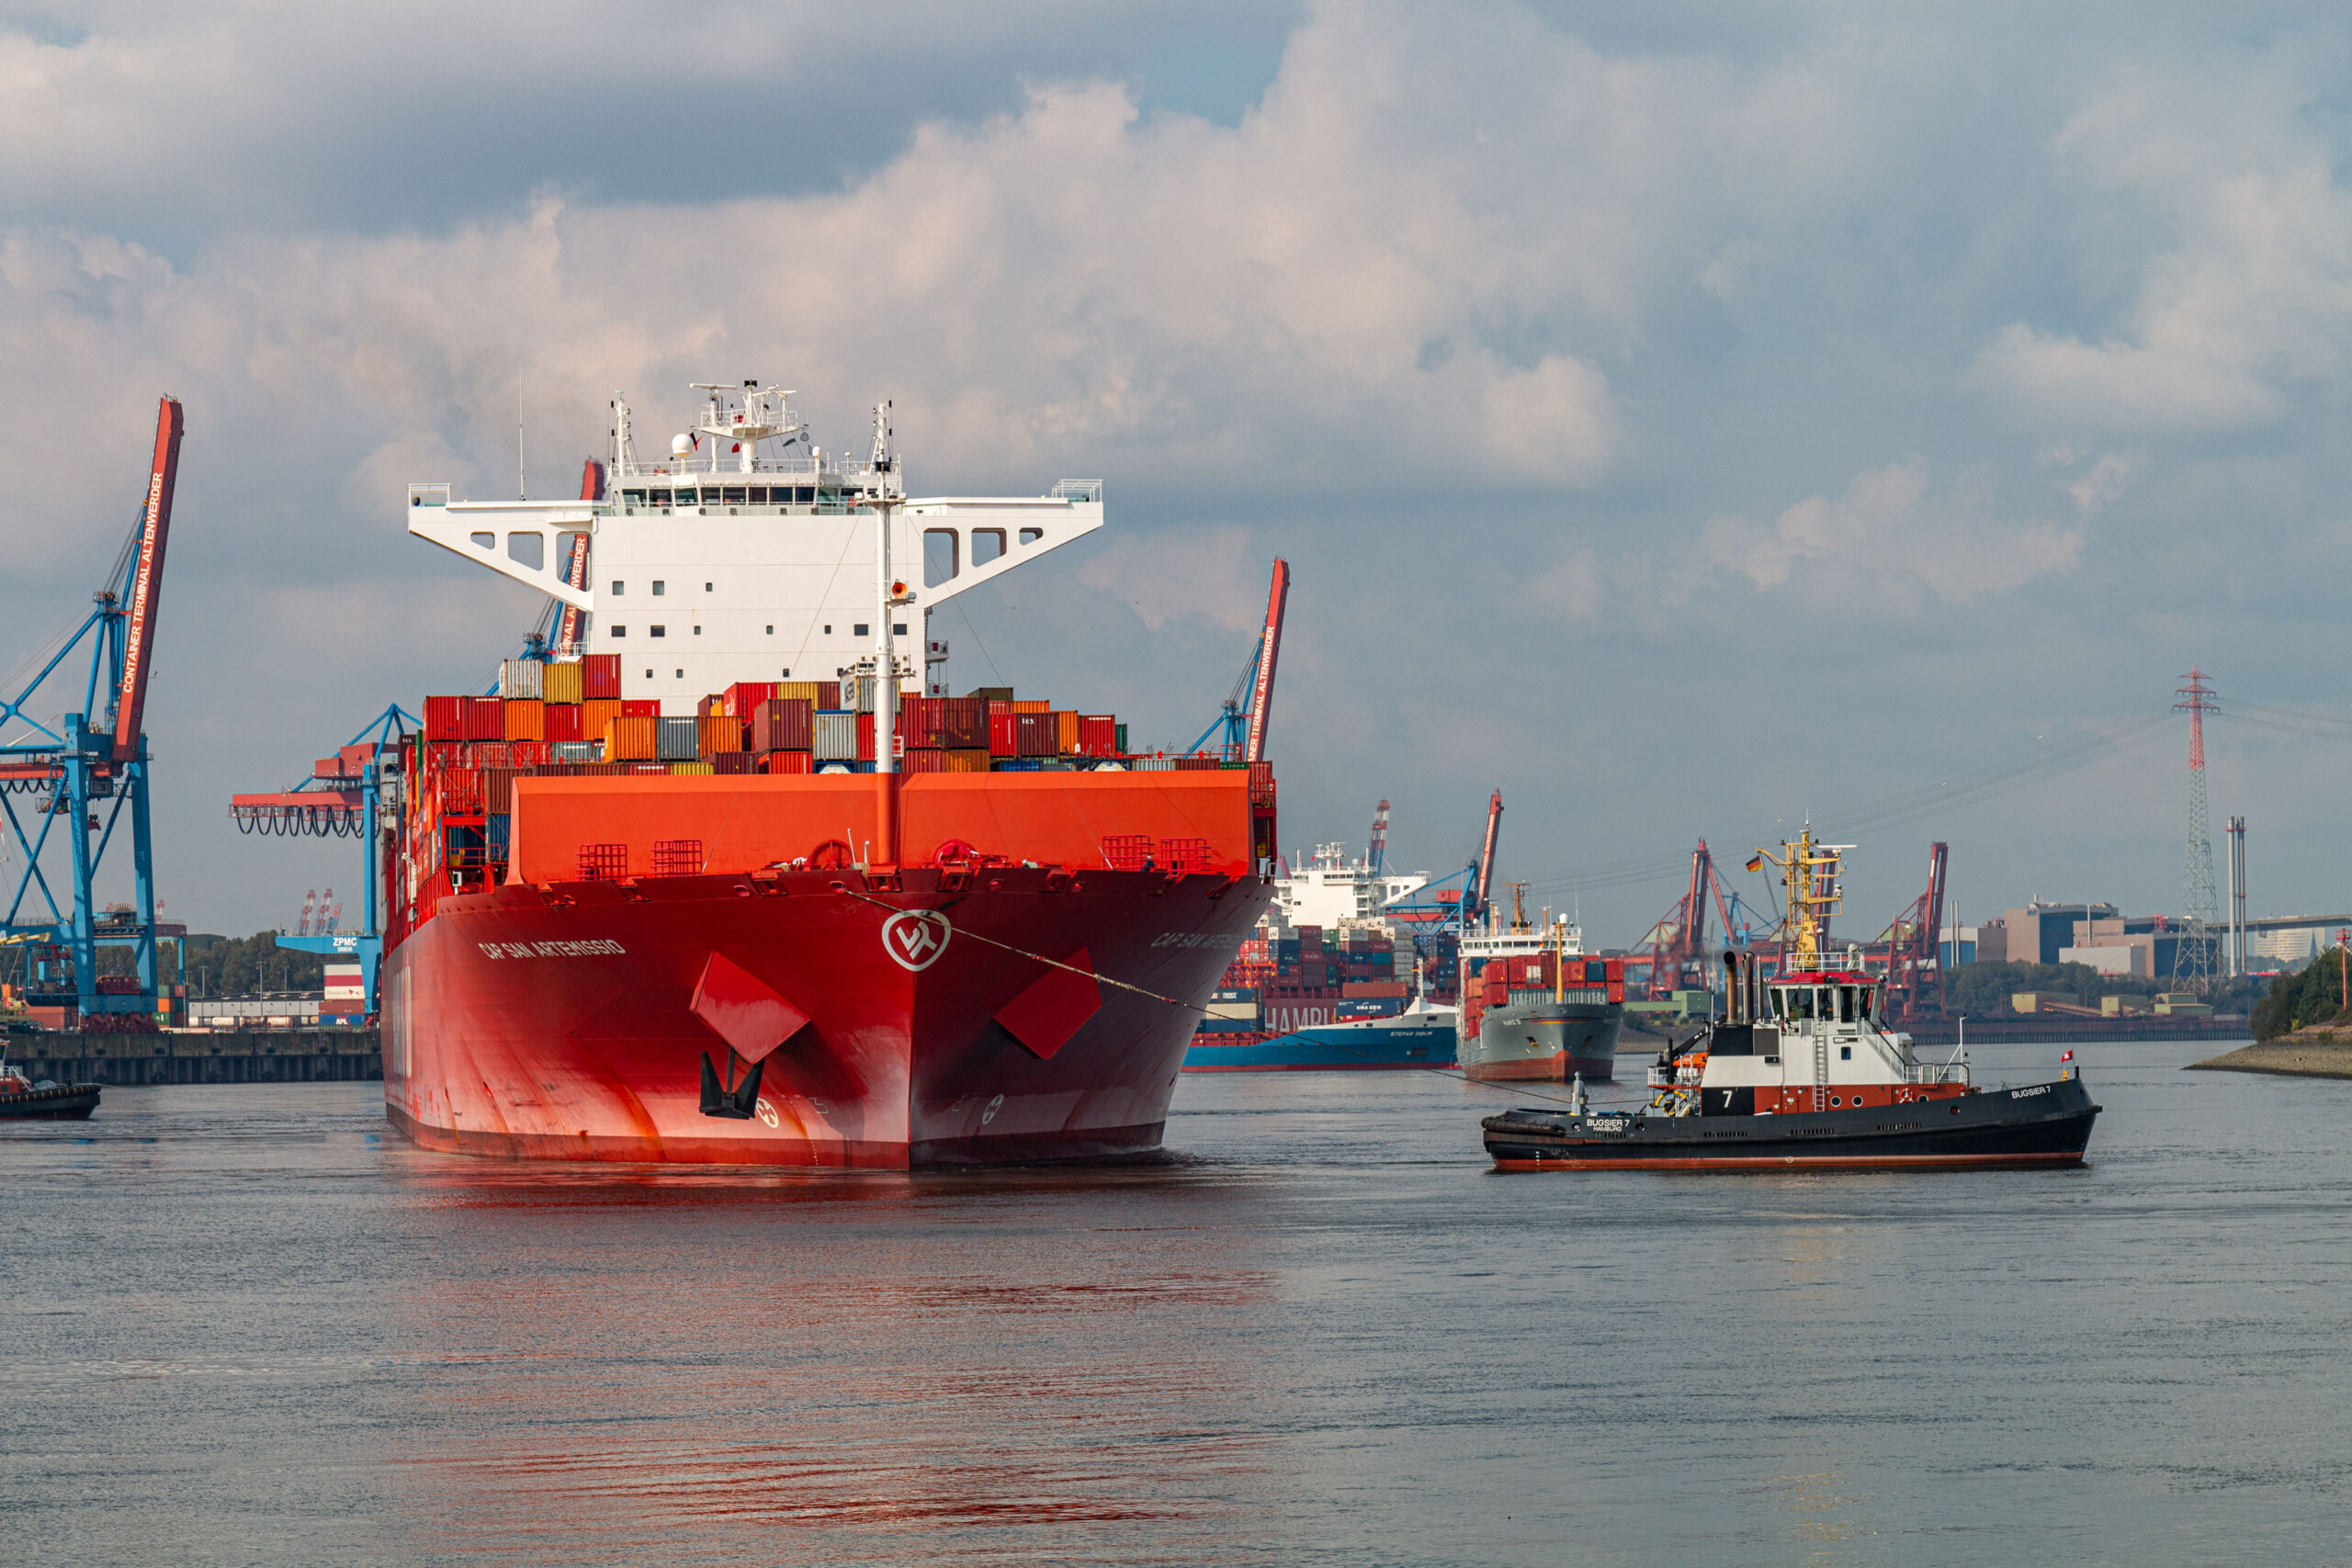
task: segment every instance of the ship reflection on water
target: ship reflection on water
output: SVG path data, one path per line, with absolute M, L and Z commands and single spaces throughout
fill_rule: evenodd
M 399 1484 L 420 1534 L 440 1551 L 566 1554 L 583 1541 L 658 1540 L 662 1556 L 743 1549 L 767 1529 L 784 1532 L 750 1551 L 879 1562 L 935 1551 L 935 1533 L 984 1528 L 995 1547 L 1059 1553 L 1110 1522 L 1146 1526 L 1159 1549 L 1229 1559 L 1253 1533 L 1245 1502 L 1266 1480 L 1275 1440 L 1262 1418 L 1267 1339 L 1250 1332 L 1275 1296 L 1274 1273 L 1254 1254 L 1237 1185 L 1169 1157 L 1115 1170 L 808 1177 L 475 1165 L 438 1158 L 404 1164 L 401 1181 L 461 1266 L 429 1300 L 387 1303 L 387 1332 L 439 1366 L 410 1416 Z

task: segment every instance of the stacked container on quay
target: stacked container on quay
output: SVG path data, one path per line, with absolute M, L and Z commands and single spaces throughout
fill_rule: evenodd
M 551 661 L 511 661 L 498 697 L 434 697 L 401 762 L 405 808 L 389 838 L 383 1028 L 387 1107 L 394 1124 L 426 1148 L 510 1156 L 887 1168 L 1126 1154 L 1156 1146 L 1197 1010 L 1269 900 L 1275 808 L 1271 767 L 1248 758 L 1134 756 L 1117 720 L 992 690 L 947 695 L 944 643 L 920 633 L 921 666 L 899 651 L 918 615 L 1102 525 L 1099 485 L 1067 482 L 1036 498 L 907 498 L 879 412 L 871 457 L 851 461 L 813 447 L 780 390 L 748 384 L 708 391 L 704 416 L 658 463 L 639 461 L 619 402 L 609 468 L 591 463 L 577 501 L 468 502 L 440 486 L 411 487 L 410 532 L 555 597 L 566 608 Z M 918 589 L 892 572 L 928 546 L 947 563 L 938 581 Z

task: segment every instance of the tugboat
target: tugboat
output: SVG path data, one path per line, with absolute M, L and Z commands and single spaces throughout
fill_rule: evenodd
M 32 1081 L 0 1057 L 0 1119 L 88 1119 L 99 1104 L 101 1087 L 95 1083 L 59 1085 L 51 1080 Z
M 1835 964 L 1820 950 L 1837 898 L 1839 847 L 1815 843 L 1808 828 L 1773 861 L 1783 868 L 1792 935 L 1780 973 L 1765 979 L 1754 954 L 1725 952 L 1725 1018 L 1679 1049 L 1663 1053 L 1649 1072 L 1650 1101 L 1639 1111 L 1592 1111 L 1580 1103 L 1567 1113 L 1521 1109 L 1484 1120 L 1485 1145 L 1499 1170 L 1623 1168 L 1747 1169 L 2070 1166 L 2081 1164 L 2098 1107 L 2071 1066 L 2052 1081 L 1987 1090 L 1972 1084 L 1963 1051 L 1941 1064 L 1918 1060 L 1910 1035 L 1887 1031 L 1879 1013 L 1883 982 L 1853 963 Z

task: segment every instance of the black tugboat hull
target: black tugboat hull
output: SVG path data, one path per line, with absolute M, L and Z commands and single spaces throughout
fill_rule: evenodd
M 0 1119 L 67 1120 L 88 1120 L 100 1102 L 101 1086 L 94 1083 L 71 1085 L 0 1094 Z
M 1521 1110 L 1484 1120 L 1486 1147 L 1499 1169 L 1770 1169 L 2046 1167 L 2080 1165 L 2098 1111 L 2078 1078 L 2012 1089 L 1997 1089 L 1897 1106 L 1790 1114 L 1670 1117 L 1644 1113 L 1556 1114 Z

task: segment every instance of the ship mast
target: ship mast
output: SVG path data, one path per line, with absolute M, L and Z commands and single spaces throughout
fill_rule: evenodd
M 899 705 L 892 619 L 897 608 L 912 601 L 907 584 L 893 576 L 891 540 L 896 510 L 903 502 L 903 489 L 890 448 L 889 401 L 874 408 L 873 468 L 877 480 L 870 500 L 877 520 L 875 720 L 877 824 L 876 863 L 894 866 L 899 863 L 898 764 L 895 731 Z
M 1758 858 L 1780 867 L 1785 893 L 1782 974 L 1817 970 L 1823 964 L 1831 919 L 1843 897 L 1839 874 L 1842 852 L 1855 846 L 1825 844 L 1812 839 L 1809 821 L 1802 827 L 1798 840 L 1782 841 L 1783 854 L 1776 856 L 1758 848 Z

